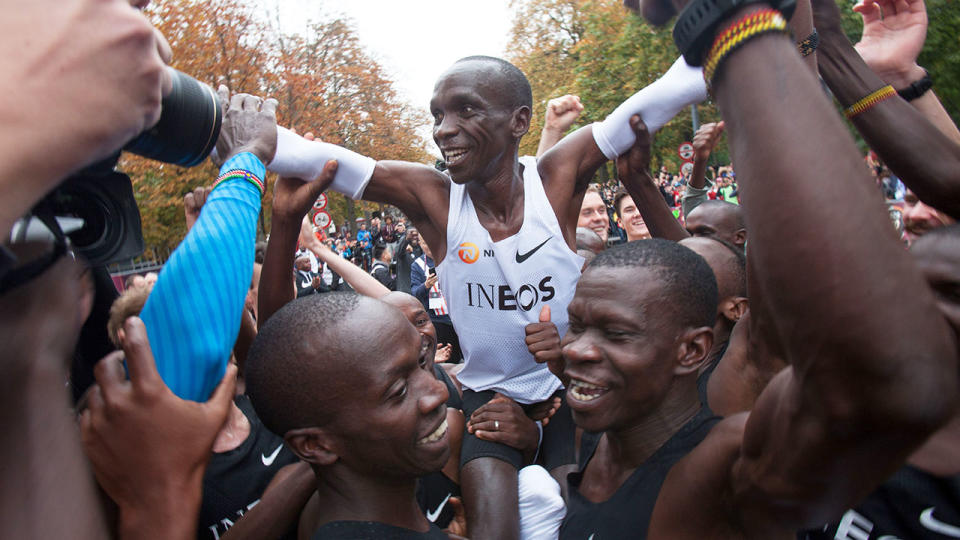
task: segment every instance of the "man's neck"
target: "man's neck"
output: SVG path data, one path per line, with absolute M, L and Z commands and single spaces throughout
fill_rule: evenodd
M 372 521 L 422 532 L 429 530 L 429 523 L 417 505 L 415 492 L 416 480 L 412 478 L 389 483 L 381 478 L 371 478 L 360 475 L 340 465 L 320 470 L 315 469 L 317 477 L 317 490 L 320 511 L 318 525 L 336 521 Z
M 251 428 L 249 421 L 246 416 L 235 403 L 231 403 L 227 421 L 218 433 L 212 449 L 213 453 L 224 453 L 237 448 L 250 436 Z
M 646 461 L 700 411 L 701 406 L 695 385 L 690 381 L 679 381 L 675 379 L 674 384 L 666 399 L 656 411 L 645 416 L 632 426 L 619 430 L 606 431 L 607 447 L 606 457 L 616 465 L 625 469 L 635 469 Z
M 488 177 L 471 179 L 466 187 L 475 208 L 490 219 L 499 222 L 510 222 L 517 197 L 523 193 L 523 171 L 518 159 L 516 149 L 511 158 L 504 158 L 501 165 Z

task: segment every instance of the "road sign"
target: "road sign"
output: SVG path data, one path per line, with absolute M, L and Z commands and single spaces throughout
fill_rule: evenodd
M 331 218 L 329 214 L 325 211 L 320 210 L 314 216 L 313 221 L 314 225 L 322 229 L 327 227 L 331 222 Z
M 692 161 L 694 154 L 694 148 L 691 142 L 684 142 L 679 145 L 678 150 L 678 154 L 681 159 L 685 161 Z
M 327 205 L 327 196 L 322 192 L 314 204 L 313 207 L 318 210 L 324 210 Z
M 693 162 L 685 161 L 681 167 L 681 172 L 685 177 L 689 177 L 693 171 L 694 166 Z

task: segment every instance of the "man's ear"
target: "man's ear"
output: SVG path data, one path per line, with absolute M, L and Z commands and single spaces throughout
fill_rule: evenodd
M 677 363 L 674 373 L 677 375 L 684 375 L 698 371 L 701 366 L 708 356 L 713 344 L 713 329 L 710 327 L 701 327 L 686 330 L 679 338 L 680 343 L 677 349 Z
M 748 299 L 745 297 L 733 296 L 735 297 L 728 297 L 721 302 L 721 313 L 726 319 L 735 323 L 739 321 L 748 308 Z
M 747 233 L 745 229 L 738 229 L 734 234 L 734 244 L 742 249 L 747 240 Z
M 511 132 L 514 138 L 519 139 L 525 135 L 529 130 L 531 118 L 531 108 L 526 106 L 521 106 L 514 111 L 512 119 Z
M 336 439 L 323 428 L 312 427 L 290 430 L 284 436 L 284 440 L 288 447 L 302 460 L 308 463 L 317 465 L 328 466 L 336 462 L 339 458 L 340 451 Z

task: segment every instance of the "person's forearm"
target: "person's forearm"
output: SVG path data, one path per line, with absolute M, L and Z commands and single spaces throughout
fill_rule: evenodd
M 704 188 L 706 181 L 706 174 L 707 164 L 709 157 L 701 159 L 697 155 L 694 160 L 694 164 L 688 184 L 689 187 L 700 189 Z
M 196 223 L 165 265 L 141 313 L 149 335 L 158 370 L 167 386 L 180 398 L 198 401 L 206 400 L 222 378 L 239 329 L 241 315 L 252 275 L 257 221 L 261 203 L 259 189 L 247 180 L 236 178 L 223 182 L 212 191 Z M 262 179 L 265 173 L 263 165 L 253 154 L 244 153 L 233 157 L 221 168 L 221 172 L 238 169 L 252 172 Z
M 370 274 L 333 252 L 318 249 L 315 244 L 309 244 L 305 246 L 312 251 L 317 257 L 323 261 L 358 293 L 373 298 L 380 298 L 391 291 Z
M 117 540 L 190 540 L 196 537 L 197 525 L 201 503 L 202 483 L 196 482 L 196 486 L 190 486 L 169 495 L 156 502 L 137 509 L 120 508 L 117 526 Z
M 563 132 L 548 127 L 544 127 L 541 133 L 541 136 L 536 155 L 538 159 L 561 140 L 563 136 Z
M 676 241 L 681 240 L 689 235 L 674 217 L 657 187 L 650 176 L 645 170 L 641 172 L 633 172 L 622 179 L 625 188 L 632 198 L 648 229 L 653 237 Z
M 789 21 L 790 29 L 796 42 L 798 43 L 807 38 L 815 31 L 812 9 L 810 0 L 798 0 L 793 14 Z M 817 57 L 815 52 L 803 57 L 804 64 L 815 74 L 817 73 Z
M 5 538 L 58 538 L 95 539 L 108 538 L 108 534 L 94 481 L 80 442 L 75 418 L 71 415 L 64 383 L 68 376 L 63 358 L 30 358 L 20 360 L 28 367 L 26 373 L 6 371 L 0 385 L 0 421 L 4 427 L 0 449 L 0 459 L 6 464 L 0 494 L 0 520 L 3 524 Z
M 316 477 L 309 465 L 302 461 L 282 468 L 274 478 L 255 507 L 246 512 L 226 533 L 221 539 L 226 540 L 233 540 L 273 538 L 281 538 L 296 525 L 301 512 L 316 489 Z
M 264 256 L 258 293 L 258 317 L 257 324 L 260 329 L 272 315 L 286 304 L 296 298 L 296 291 L 290 280 L 301 222 L 299 218 L 288 218 L 274 213 L 270 238 Z
M 689 216 L 692 211 L 698 206 L 707 200 L 708 200 L 707 189 L 699 189 L 688 187 L 681 200 L 681 206 L 684 217 Z
M 897 176 L 926 203 L 943 211 L 956 218 L 960 217 L 960 146 L 926 118 L 922 112 L 898 97 L 892 97 L 853 117 L 852 122 L 870 146 Z M 818 58 L 821 75 L 843 107 L 847 107 L 886 84 L 881 78 L 871 71 L 844 35 L 836 33 L 822 35 Z M 928 110 L 930 103 L 924 103 L 924 111 Z
M 945 135 L 951 139 L 955 144 L 960 145 L 960 131 L 936 95 L 933 89 L 929 89 L 926 93 L 910 102 L 913 107 L 932 123 Z
M 244 372 L 244 368 L 248 353 L 257 334 L 257 327 L 252 315 L 248 310 L 243 309 L 239 333 L 233 349 L 237 364 L 238 370 L 238 377 L 243 377 Z

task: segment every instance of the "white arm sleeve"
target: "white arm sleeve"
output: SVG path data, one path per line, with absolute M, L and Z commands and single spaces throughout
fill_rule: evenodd
M 335 159 L 338 163 L 338 168 L 331 189 L 355 199 L 361 198 L 366 186 L 371 178 L 376 164 L 375 160 L 332 144 L 307 140 L 285 128 L 278 126 L 277 150 L 274 159 L 266 166 L 269 171 L 285 176 L 300 178 L 307 181 L 311 181 L 319 177 L 327 161 Z
M 686 106 L 704 101 L 708 95 L 701 68 L 688 66 L 681 56 L 662 77 L 629 98 L 612 112 L 604 121 L 593 124 L 593 133 L 595 141 L 606 157 L 611 160 L 627 151 L 635 141 L 636 137 L 629 124 L 630 118 L 637 113 L 641 116 L 650 133 L 654 133 Z

